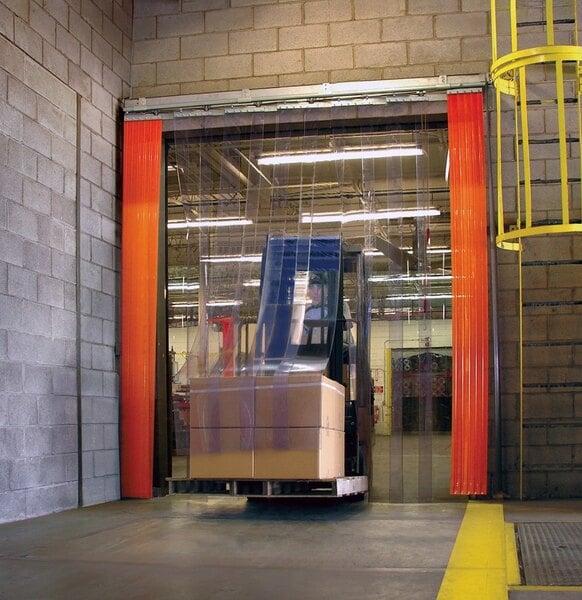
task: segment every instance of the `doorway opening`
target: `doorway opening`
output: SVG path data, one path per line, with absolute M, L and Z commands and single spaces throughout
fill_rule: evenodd
M 176 119 L 166 142 L 167 278 L 168 349 L 171 360 L 170 405 L 172 428 L 172 477 L 187 477 L 193 425 L 190 421 L 191 382 L 194 378 L 235 376 L 249 368 L 249 359 L 256 356 L 265 246 L 270 235 L 314 240 L 327 236 L 339 236 L 343 243 L 360 250 L 366 269 L 342 272 L 342 302 L 354 317 L 352 332 L 367 360 L 352 364 L 355 371 L 366 368 L 370 397 L 358 399 L 370 410 L 369 464 L 370 500 L 382 502 L 424 502 L 450 500 L 449 487 L 451 412 L 452 340 L 450 215 L 447 173 L 448 147 L 446 108 L 436 102 L 418 103 L 416 115 L 395 115 L 390 106 L 332 106 Z

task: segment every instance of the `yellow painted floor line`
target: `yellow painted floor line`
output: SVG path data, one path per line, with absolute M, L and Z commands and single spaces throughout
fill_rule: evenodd
M 515 526 L 513 523 L 505 523 L 505 544 L 506 566 L 506 581 L 508 586 L 519 586 L 521 583 L 521 578 L 518 559 Z
M 502 504 L 490 503 L 478 501 L 469 501 L 439 592 L 436 600 L 466 600 L 470 599 L 489 600 L 503 600 L 508 598 L 508 591 L 506 569 L 505 530 Z

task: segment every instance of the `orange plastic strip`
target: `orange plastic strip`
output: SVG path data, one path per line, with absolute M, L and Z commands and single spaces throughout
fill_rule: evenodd
M 451 233 L 453 284 L 453 390 L 451 470 L 450 493 L 462 495 L 483 495 L 487 493 L 488 411 L 488 257 L 483 110 L 482 92 L 449 94 L 448 101 L 450 172 Z
M 158 250 L 162 125 L 160 120 L 124 122 L 122 209 L 121 274 L 121 415 L 120 444 L 121 496 L 128 498 L 152 498 L 153 486 L 154 410 Z

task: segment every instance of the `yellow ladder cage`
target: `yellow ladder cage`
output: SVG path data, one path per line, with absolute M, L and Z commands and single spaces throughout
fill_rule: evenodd
M 582 81 L 582 48 L 579 44 L 578 0 L 491 0 L 492 63 L 491 74 L 496 96 L 497 246 L 515 251 L 521 248 L 520 240 L 527 236 L 582 232 L 582 192 L 580 182 L 582 167 L 580 144 L 582 129 L 581 109 Z

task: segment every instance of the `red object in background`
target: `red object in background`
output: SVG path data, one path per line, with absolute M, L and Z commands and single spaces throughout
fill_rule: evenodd
M 232 376 L 234 373 L 234 334 L 233 317 L 219 317 L 209 319 L 209 323 L 214 324 L 218 324 L 222 333 L 222 348 L 223 374 L 225 376 Z
M 155 394 L 157 289 L 159 221 L 162 125 L 160 120 L 125 122 L 124 127 L 122 208 L 121 279 L 121 381 L 120 448 L 121 496 L 128 498 L 151 498 L 153 491 L 154 408 Z
M 451 236 L 452 257 L 453 373 L 452 447 L 450 493 L 463 495 L 485 495 L 487 491 L 489 341 L 488 330 L 488 255 L 483 100 L 482 92 L 448 94 L 448 107 L 450 170 Z

